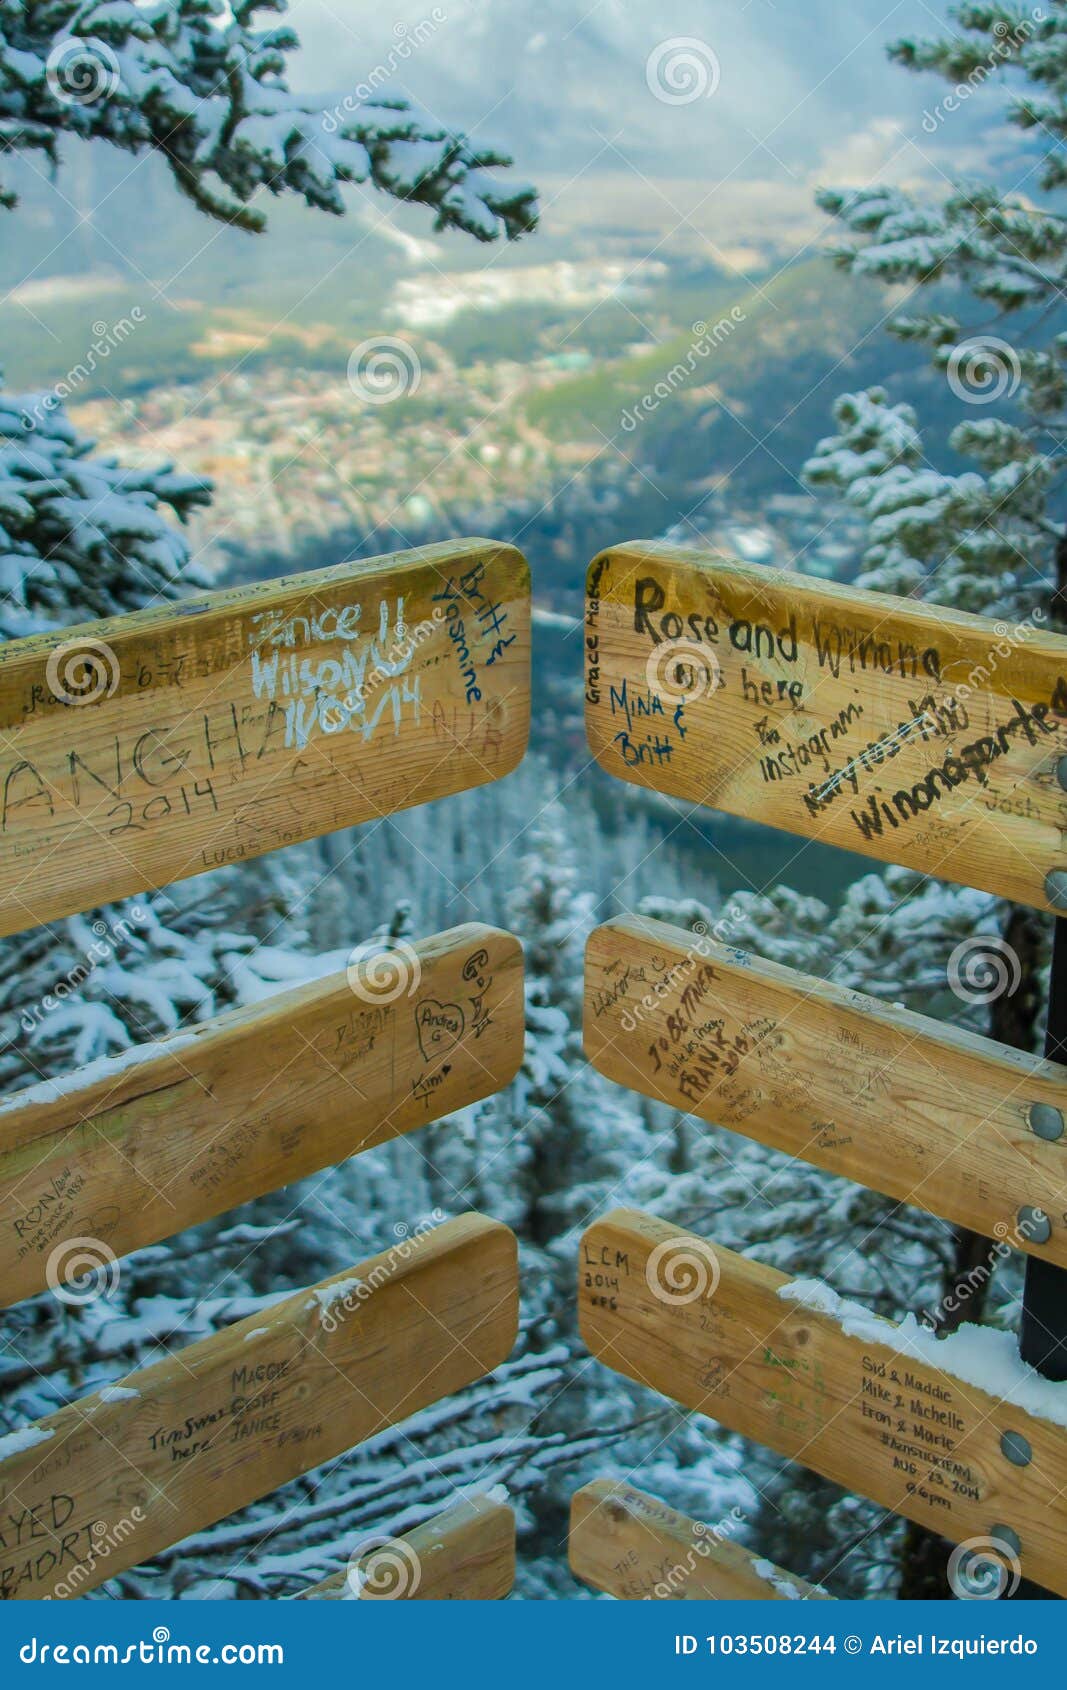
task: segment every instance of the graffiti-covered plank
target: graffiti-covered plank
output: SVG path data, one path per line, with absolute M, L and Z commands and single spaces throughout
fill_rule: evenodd
M 569 1561 L 574 1574 L 585 1582 L 621 1600 L 830 1600 L 826 1592 L 759 1556 L 732 1539 L 746 1522 L 738 1507 L 713 1524 L 688 1518 L 659 1499 L 622 1482 L 595 1480 L 580 1488 L 572 1497 L 569 1534 Z
M 586 606 L 586 723 L 591 752 L 608 772 L 637 785 L 1042 907 L 1067 911 L 1067 639 L 1046 632 L 1039 612 L 1015 626 L 770 569 L 740 567 L 715 555 L 676 547 L 633 543 L 607 550 L 589 568 Z
M 0 1304 L 7 1305 L 49 1287 L 73 1303 L 80 1287 L 119 1272 L 118 1258 L 481 1099 L 508 1084 L 522 1059 L 524 1031 L 522 951 L 517 938 L 493 928 L 473 923 L 427 939 L 364 956 L 357 948 L 347 969 L 52 1081 L 44 1081 L 0 1100 Z
M 1019 1361 L 1011 1335 L 968 1327 L 941 1342 L 910 1318 L 898 1327 L 815 1282 L 795 1280 L 660 1219 L 637 1211 L 617 1210 L 592 1225 L 581 1239 L 578 1295 L 581 1332 L 592 1354 L 607 1366 L 938 1533 L 962 1550 L 949 1570 L 963 1583 L 981 1567 L 995 1584 L 1015 1588 L 1022 1576 L 1067 1595 L 1067 1385 L 1045 1382 Z
M 585 948 L 584 1045 L 593 1065 L 611 1079 L 713 1124 L 720 1125 L 985 1235 L 1005 1257 L 1014 1247 L 1067 1267 L 1067 1068 L 740 951 L 711 937 L 643 918 L 622 918 L 594 929 Z M 963 941 L 948 974 L 961 994 L 1008 986 L 1015 959 L 976 940 Z
M 471 1213 L 428 1232 L 414 1233 L 385 1252 L 186 1348 L 0 1440 L 0 1598 L 73 1598 L 486 1374 L 506 1358 L 516 1338 L 518 1311 L 517 1249 L 513 1233 L 499 1223 Z
M 369 1533 L 353 1546 L 348 1567 L 300 1594 L 300 1599 L 339 1600 L 350 1596 L 384 1600 L 501 1600 L 510 1593 L 515 1579 L 516 1527 L 514 1511 L 506 1501 L 488 1492 L 462 1498 L 422 1525 L 395 1538 Z
M 7 933 L 500 778 L 525 752 L 529 718 L 529 572 L 521 553 L 489 541 L 462 541 L 182 600 L 175 604 L 0 645 L 0 932 Z

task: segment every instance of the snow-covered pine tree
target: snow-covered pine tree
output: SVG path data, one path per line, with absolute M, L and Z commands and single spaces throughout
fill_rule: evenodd
M 939 200 L 884 186 L 820 192 L 817 203 L 843 226 L 833 257 L 846 272 L 912 288 L 909 308 L 890 317 L 887 327 L 896 338 L 927 347 L 960 406 L 960 419 L 945 441 L 929 448 L 911 406 L 891 404 L 883 389 L 843 396 L 836 409 L 837 435 L 821 443 L 806 470 L 812 484 L 834 489 L 869 518 L 870 536 L 862 585 L 913 593 L 994 617 L 1023 619 L 1061 593 L 1067 562 L 1064 546 L 1063 444 L 1067 425 L 1067 333 L 1064 329 L 1063 285 L 1067 272 L 1067 226 L 1056 197 L 1067 179 L 1062 144 L 1067 131 L 1067 4 L 1050 0 L 1050 11 L 995 4 L 962 4 L 950 9 L 956 30 L 944 39 L 904 39 L 889 46 L 890 59 L 914 71 L 935 72 L 951 85 L 954 105 L 927 112 L 924 126 L 934 136 L 967 99 L 1006 94 L 1006 119 L 1032 136 L 1013 188 L 1005 191 L 987 182 L 960 182 Z M 976 466 L 958 474 L 937 470 L 928 453 L 944 465 L 947 449 Z M 925 292 L 932 308 L 915 310 Z

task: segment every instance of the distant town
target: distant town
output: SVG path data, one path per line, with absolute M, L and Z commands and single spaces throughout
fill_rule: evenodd
M 131 463 L 167 461 L 214 480 L 215 501 L 190 524 L 197 561 L 211 578 L 219 578 L 240 553 L 292 560 L 333 534 L 399 537 L 414 545 L 444 534 L 497 528 L 502 510 L 536 532 L 539 509 L 600 510 L 605 541 L 629 530 L 626 494 L 643 473 L 624 451 L 604 439 L 559 440 L 528 419 L 524 399 L 584 362 L 584 354 L 551 354 L 460 369 L 437 345 L 424 359 L 417 391 L 383 405 L 362 401 L 343 374 L 281 366 L 194 383 L 164 384 L 142 397 L 91 401 L 73 408 L 76 421 Z M 714 545 L 745 560 L 842 580 L 854 573 L 862 525 L 853 517 L 801 492 L 771 494 L 756 510 L 734 503 L 728 483 L 712 475 L 705 484 L 678 490 L 687 518 L 665 532 L 678 543 Z

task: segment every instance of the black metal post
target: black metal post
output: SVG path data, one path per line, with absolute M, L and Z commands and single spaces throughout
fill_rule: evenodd
M 1027 1261 L 1020 1339 L 1020 1352 L 1023 1359 L 1051 1381 L 1067 1381 L 1067 1270 L 1029 1254 Z M 1048 1011 L 1045 1040 L 1045 1054 L 1048 1059 L 1067 1065 L 1067 919 L 1058 918 L 1055 922 Z

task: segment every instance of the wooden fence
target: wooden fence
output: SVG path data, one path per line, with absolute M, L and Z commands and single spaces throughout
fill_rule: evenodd
M 623 1600 L 830 1600 L 826 1593 L 732 1542 L 730 1532 L 738 1527 L 731 1519 L 711 1526 L 677 1512 L 658 1499 L 623 1483 L 592 1481 L 573 1494 L 569 1535 L 570 1564 L 576 1576 L 594 1587 Z
M 500 1600 L 509 1594 L 514 1583 L 516 1523 L 513 1508 L 490 1493 L 464 1497 L 421 1526 L 397 1538 L 365 1539 L 354 1546 L 350 1566 L 301 1594 L 301 1599 L 472 1600 Z
M 502 777 L 522 758 L 529 726 L 529 573 L 521 553 L 489 541 L 464 541 L 252 587 L 207 594 L 156 610 L 0 646 L 0 720 L 7 753 L 0 800 L 0 931 L 5 933 Z M 354 955 L 348 969 L 0 1102 L 0 1285 L 5 1305 L 49 1287 L 60 1295 L 105 1263 L 488 1096 L 510 1082 L 523 1058 L 524 1012 L 521 945 L 511 935 L 475 923 L 429 938 Z M 474 1214 L 410 1234 L 388 1251 L 0 1439 L 0 1597 L 75 1597 L 484 1375 L 507 1357 L 518 1329 L 516 1240 L 504 1225 Z M 430 1594 L 504 1595 L 514 1571 L 514 1520 L 494 1499 L 411 1534 Z
M 493 542 L 469 540 L 182 600 L 176 604 L 0 645 L 0 735 L 6 749 L 0 784 L 0 933 L 7 933 L 485 783 L 509 773 L 525 752 L 529 720 L 529 572 L 521 553 Z
M 445 1223 L 199 1342 L 35 1422 L 4 1442 L 16 1446 L 0 1466 L 0 1596 L 76 1596 L 488 1373 L 508 1356 L 518 1331 L 518 1281 L 515 1239 L 507 1227 L 473 1213 Z
M 8 755 L 0 801 L 0 933 L 17 929 L 501 777 L 522 757 L 529 725 L 529 577 L 520 553 L 471 540 L 224 593 L 0 647 L 0 714 Z M 1051 910 L 1067 912 L 1067 640 L 673 548 L 627 545 L 599 557 L 586 584 L 587 729 L 595 757 L 623 779 Z M 79 1279 L 87 1243 L 117 1258 L 491 1094 L 510 1081 L 523 1055 L 522 954 L 513 936 L 475 924 L 353 960 L 349 969 L 0 1103 L 0 1279 L 5 1303 Z M 0 1596 L 77 1596 L 481 1376 L 504 1360 L 517 1333 L 517 1246 L 506 1226 L 469 1214 L 425 1233 L 0 1439 Z M 586 951 L 585 1034 L 589 1059 L 612 1080 L 1026 1251 L 1035 1274 L 1067 1267 L 1065 1068 L 745 955 L 716 937 L 628 917 L 597 928 Z M 991 1541 L 1046 1587 L 1067 1595 L 1067 1391 L 1016 1364 L 1009 1394 L 995 1395 L 971 1351 L 889 1322 L 652 1216 L 617 1210 L 586 1230 L 579 1267 L 580 1330 L 605 1364 L 956 1542 Z M 730 1528 L 692 1521 L 630 1487 L 599 1480 L 574 1496 L 570 1557 L 579 1577 L 622 1598 L 827 1597 L 732 1541 Z M 467 1499 L 404 1537 L 354 1545 L 352 1564 L 305 1597 L 497 1598 L 514 1577 L 514 1515 L 492 1495 Z M 403 1589 L 381 1588 L 385 1566 L 404 1576 Z
M 684 548 L 631 544 L 607 551 L 589 568 L 586 611 L 586 721 L 591 750 L 608 772 L 640 785 L 1053 911 L 1067 911 L 1067 640 L 1027 623 L 1012 628 L 927 605 L 734 564 Z M 1033 1357 L 1057 1381 L 1067 1372 L 1065 1067 L 757 959 L 712 935 L 629 918 L 596 929 L 586 951 L 585 1040 L 590 1061 L 612 1080 L 991 1237 L 990 1264 L 1000 1247 L 1027 1251 L 1030 1295 L 1041 1295 L 1040 1343 Z M 992 1370 L 910 1322 L 900 1328 L 653 1217 L 619 1210 L 584 1234 L 579 1272 L 580 1323 L 590 1350 L 608 1365 L 957 1543 L 984 1541 L 1032 1580 L 1067 1595 L 1067 1391 L 1014 1361 L 1006 1334 Z M 576 1509 L 579 1566 L 603 1567 L 621 1523 L 608 1508 L 583 1504 Z M 1058 936 L 1053 991 L 1067 1007 L 1067 952 Z M 1003 1399 L 988 1390 L 989 1371 L 1012 1382 Z M 1067 1024 L 1050 1031 L 1051 1049 L 1062 1055 Z
M 520 943 L 504 932 L 472 924 L 354 964 L 349 970 L 219 1017 L 119 1058 L 9 1096 L 0 1103 L 0 1291 L 4 1305 L 78 1276 L 81 1239 L 97 1238 L 119 1257 L 502 1090 L 515 1075 L 523 1052 L 523 969 Z

